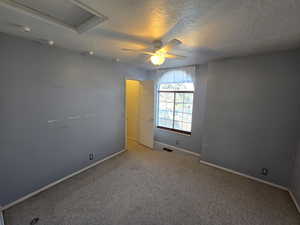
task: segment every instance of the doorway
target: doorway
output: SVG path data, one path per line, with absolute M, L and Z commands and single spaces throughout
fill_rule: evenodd
M 125 119 L 125 145 L 127 149 L 128 141 L 132 141 L 146 146 L 153 149 L 154 137 L 154 86 L 153 81 L 149 80 L 145 81 L 133 80 L 126 80 L 125 85 Z

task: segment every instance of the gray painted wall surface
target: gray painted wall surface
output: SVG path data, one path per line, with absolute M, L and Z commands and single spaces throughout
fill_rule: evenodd
M 1 106 L 0 147 L 0 175 L 1 179 L 0 190 L 0 204 L 4 205 L 13 201 L 44 186 L 103 158 L 123 149 L 124 143 L 124 77 L 144 79 L 144 71 L 131 68 L 127 66 L 96 58 L 82 55 L 61 49 L 44 46 L 29 41 L 6 35 L 0 33 L 0 102 Z M 89 161 L 88 153 L 95 153 L 95 160 Z M 67 119 L 70 117 L 79 115 L 80 119 Z M 58 120 L 58 122 L 49 124 L 48 120 Z
M 297 201 L 299 206 L 300 206 L 300 141 L 295 155 L 294 167 L 292 179 L 291 185 L 291 189 Z
M 157 128 L 155 128 L 155 141 L 164 143 L 186 149 L 197 153 L 201 153 L 201 139 L 203 124 L 203 118 L 205 110 L 205 98 L 207 75 L 207 65 L 198 65 L 196 68 L 196 80 L 194 84 L 195 88 L 193 108 L 192 133 L 192 135 L 190 136 L 178 133 Z M 158 78 L 154 70 L 148 74 L 148 78 L 153 80 L 158 81 Z
M 217 61 L 209 64 L 208 72 L 207 99 L 207 109 L 205 119 L 205 128 L 202 147 L 202 158 L 209 162 L 285 186 L 289 186 L 294 151 L 297 145 L 299 118 L 300 51 L 284 52 L 268 55 L 245 57 Z M 264 167 L 269 169 L 269 176 L 262 176 L 260 170 Z

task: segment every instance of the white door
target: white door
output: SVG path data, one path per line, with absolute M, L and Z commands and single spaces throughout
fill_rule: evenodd
M 144 145 L 148 147 L 153 148 L 154 136 L 154 85 L 153 81 L 149 80 L 145 80 L 147 81 L 141 81 L 140 84 L 140 95 L 139 102 L 140 100 L 139 132 L 139 142 Z

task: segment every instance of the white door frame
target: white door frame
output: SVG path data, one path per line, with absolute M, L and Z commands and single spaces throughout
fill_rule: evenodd
M 125 78 L 124 85 L 124 90 L 125 102 L 124 107 L 125 105 L 125 122 L 124 120 L 125 124 L 125 149 L 127 150 L 128 145 L 127 140 L 127 84 L 126 86 L 127 82 L 127 81 L 131 80 L 140 82 L 142 80 L 136 79 Z
M 145 81 L 141 81 L 140 98 L 140 103 L 139 107 L 140 111 L 139 124 L 139 140 L 140 144 L 144 145 L 151 149 L 155 148 L 154 147 L 154 135 L 155 123 L 154 118 L 155 114 L 154 112 L 155 104 L 154 97 L 155 99 L 154 92 L 154 81 L 152 80 L 143 80 Z

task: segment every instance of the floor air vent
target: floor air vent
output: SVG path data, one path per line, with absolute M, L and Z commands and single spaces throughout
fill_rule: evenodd
M 163 148 L 163 150 L 168 152 L 172 152 L 174 151 L 168 148 Z
M 34 218 L 33 218 L 30 223 L 30 225 L 34 225 L 38 223 L 39 219 L 38 217 Z

